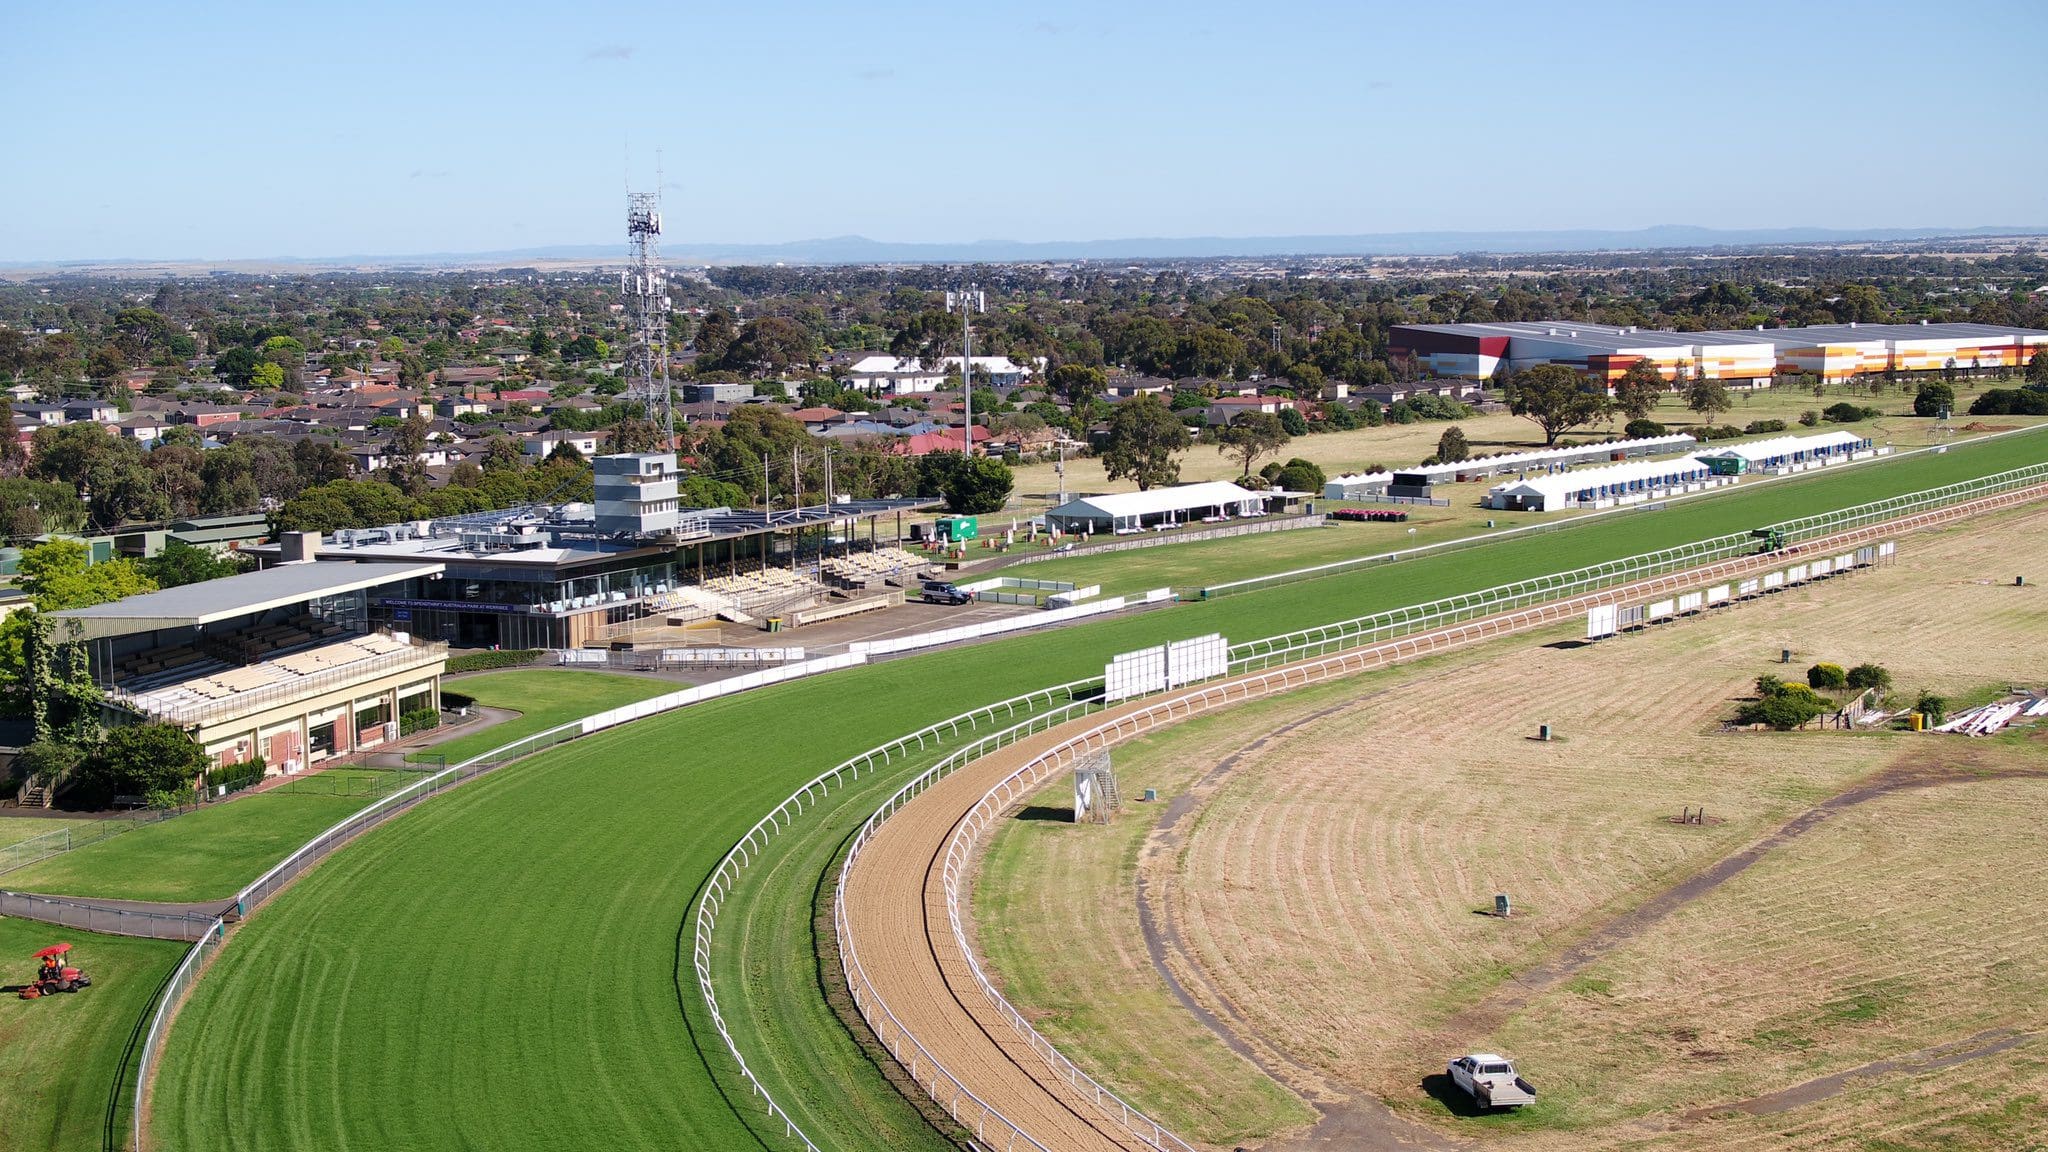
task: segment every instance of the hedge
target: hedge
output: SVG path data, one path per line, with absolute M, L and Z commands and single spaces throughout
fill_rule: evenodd
M 208 784 L 216 789 L 224 786 L 229 793 L 237 792 L 261 780 L 266 772 L 265 761 L 260 757 L 251 760 L 212 769 L 207 776 Z
M 409 736 L 421 731 L 433 729 L 440 725 L 439 712 L 434 709 L 420 709 L 403 713 L 400 718 L 400 736 Z
M 524 650 L 494 650 L 463 653 L 450 657 L 447 663 L 447 672 L 456 673 L 520 667 L 534 663 L 545 653 L 545 649 L 528 649 Z

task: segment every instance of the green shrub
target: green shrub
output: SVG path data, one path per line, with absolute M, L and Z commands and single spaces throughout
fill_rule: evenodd
M 1808 427 L 1815 427 L 1821 420 L 1821 414 L 1816 410 L 1809 409 L 1802 412 L 1798 419 L 1801 426 Z
M 1878 409 L 1861 407 L 1847 402 L 1840 402 L 1830 406 L 1821 413 L 1824 420 L 1837 423 L 1849 423 L 1878 417 L 1883 414 Z
M 1847 687 L 1865 691 L 1875 688 L 1882 692 L 1888 692 L 1892 685 L 1892 676 L 1882 665 L 1863 663 L 1848 669 L 1846 676 Z
M 1743 429 L 1730 425 L 1704 425 L 1692 430 L 1692 435 L 1701 442 L 1736 438 L 1744 435 Z
M 1915 395 L 1913 405 L 1914 415 L 1922 417 L 1934 417 L 1953 410 L 1955 402 L 1954 390 L 1947 383 L 1930 382 L 1920 386 Z
M 480 671 L 520 667 L 534 663 L 545 653 L 545 649 L 529 649 L 525 650 L 496 650 L 469 652 L 449 657 L 446 670 L 451 673 Z
M 1847 671 L 1841 666 L 1833 663 L 1823 662 L 1814 665 L 1807 670 L 1806 677 L 1809 687 L 1818 690 L 1838 690 L 1848 687 Z
M 1744 434 L 1749 435 L 1758 435 L 1783 432 L 1787 431 L 1787 425 L 1783 420 L 1773 419 L 1765 419 L 1752 422 L 1744 428 Z
M 403 713 L 400 718 L 400 736 L 409 736 L 421 731 L 432 730 L 440 725 L 439 712 L 434 709 L 419 709 Z
M 1662 436 L 1668 432 L 1666 426 L 1654 420 L 1645 418 L 1630 420 L 1624 428 L 1624 437 L 1630 439 L 1638 439 Z
M 2048 392 L 2040 391 L 2031 386 L 2026 389 L 1991 389 L 1978 396 L 1969 409 L 1970 415 L 2048 415 Z
M 1937 725 L 1943 723 L 1946 718 L 1947 703 L 1946 698 L 1931 692 L 1923 691 L 1916 701 L 1912 710 L 1924 715 L 1929 725 Z
M 1764 725 L 1779 731 L 1787 731 L 1802 727 L 1830 709 L 1829 705 L 1802 686 L 1794 686 L 1800 690 L 1775 693 L 1759 700 L 1742 705 L 1737 714 L 1737 722 L 1746 725 Z
M 265 761 L 260 757 L 248 761 L 210 769 L 207 774 L 207 782 L 211 790 L 225 786 L 228 793 L 237 792 L 263 780 L 266 770 Z

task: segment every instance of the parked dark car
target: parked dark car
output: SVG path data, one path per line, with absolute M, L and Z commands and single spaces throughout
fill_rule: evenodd
M 973 598 L 971 594 L 963 591 L 953 584 L 942 581 L 924 581 L 921 587 L 921 598 L 924 602 L 951 605 L 964 605 L 970 603 Z

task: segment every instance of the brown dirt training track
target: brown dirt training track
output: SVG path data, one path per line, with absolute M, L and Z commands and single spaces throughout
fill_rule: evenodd
M 1200 712 L 1575 618 L 1594 605 L 1643 599 L 1781 566 L 1784 556 L 1751 556 L 1463 624 L 1220 682 L 1172 697 L 1133 702 L 1042 733 L 967 765 L 932 786 L 883 823 L 848 866 L 839 912 L 846 943 L 858 954 L 867 986 L 854 988 L 864 1016 L 934 1098 L 993 1147 L 1096 1150 L 1152 1147 L 1120 1123 L 1112 1100 L 1105 1109 L 1058 1074 L 981 990 L 951 926 L 942 873 L 949 845 L 960 836 L 971 846 L 988 825 L 968 820 L 988 792 L 1034 762 L 1068 763 L 1061 753 L 1082 743 L 1098 748 Z M 1858 530 L 1801 547 L 1823 554 L 2048 495 L 2037 487 Z M 964 1086 L 971 1098 L 933 1074 L 932 1058 Z M 1026 1137 L 1014 1141 L 990 1112 L 1009 1119 Z

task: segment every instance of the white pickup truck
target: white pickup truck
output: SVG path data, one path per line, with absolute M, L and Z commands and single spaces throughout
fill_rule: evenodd
M 1446 1069 L 1455 1085 L 1471 1095 L 1482 1107 L 1518 1107 L 1536 1101 L 1536 1089 L 1518 1076 L 1509 1060 L 1497 1054 L 1476 1053 L 1451 1060 Z

